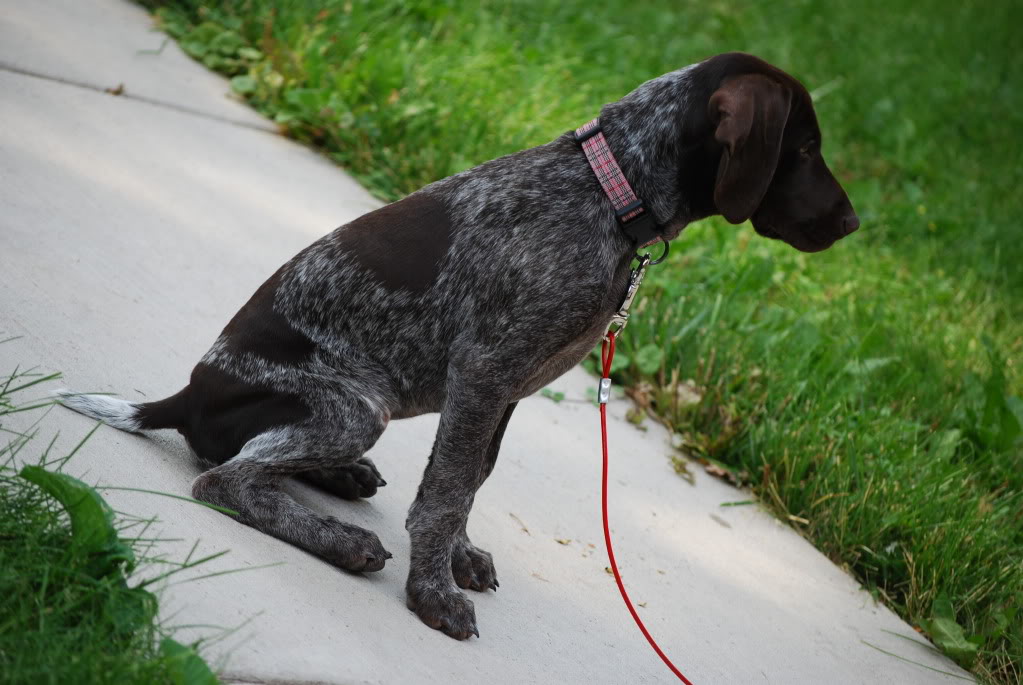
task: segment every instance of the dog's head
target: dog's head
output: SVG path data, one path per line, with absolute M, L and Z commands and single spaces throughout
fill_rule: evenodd
M 813 252 L 824 250 L 859 227 L 859 220 L 846 195 L 821 156 L 822 137 L 809 93 L 796 79 L 750 55 L 731 54 L 714 58 L 712 68 L 720 79 L 708 102 L 707 113 L 713 132 L 713 145 L 721 147 L 712 199 L 717 210 L 733 225 L 750 219 L 756 231 L 766 237 L 780 239 L 802 251 Z

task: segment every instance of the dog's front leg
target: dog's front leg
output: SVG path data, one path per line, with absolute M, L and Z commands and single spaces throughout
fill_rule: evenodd
M 493 559 L 490 553 L 474 545 L 469 538 L 464 523 L 462 529 L 456 538 L 452 551 L 452 569 L 455 581 L 458 587 L 482 592 L 491 589 L 496 590 L 499 585 Z M 511 403 L 505 410 L 488 448 L 483 470 L 476 488 L 478 489 L 494 469 L 503 436 L 517 403 Z
M 452 552 L 455 544 L 463 534 L 476 490 L 493 467 L 490 447 L 497 432 L 506 423 L 502 418 L 510 415 L 508 398 L 500 393 L 501 384 L 479 382 L 486 374 L 453 374 L 449 380 L 449 388 L 435 444 L 415 501 L 410 509 L 406 524 L 411 540 L 411 563 L 406 589 L 408 606 L 428 625 L 458 639 L 465 639 L 472 634 L 478 634 L 473 604 L 456 586 L 452 570 Z M 473 382 L 458 382 L 468 376 L 473 376 Z

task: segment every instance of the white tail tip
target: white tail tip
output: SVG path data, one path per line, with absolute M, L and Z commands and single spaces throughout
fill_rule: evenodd
M 88 394 L 80 394 L 64 389 L 56 391 L 62 405 L 81 414 L 100 420 L 111 427 L 130 432 L 140 432 L 141 424 L 138 418 L 138 404 L 122 399 L 106 395 Z

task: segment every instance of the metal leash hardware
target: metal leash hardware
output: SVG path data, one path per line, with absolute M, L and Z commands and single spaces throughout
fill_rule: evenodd
M 662 263 L 668 255 L 669 243 L 661 237 L 665 249 L 657 260 L 652 260 L 650 254 L 636 255 L 639 265 L 631 271 L 627 292 L 624 299 L 617 312 L 612 318 L 602 340 L 611 344 L 611 355 L 613 355 L 615 337 L 620 335 L 627 325 L 629 319 L 631 307 L 645 276 L 646 270 L 649 266 Z M 604 370 L 603 376 L 600 380 L 598 392 L 598 401 L 601 405 L 609 402 L 611 386 L 610 372 L 609 368 Z
M 629 311 L 644 277 L 648 266 L 660 264 L 667 258 L 669 250 L 669 243 L 662 236 L 660 240 L 664 246 L 662 254 L 654 261 L 648 252 L 642 255 L 636 254 L 635 258 L 639 260 L 639 265 L 631 271 L 628 290 L 625 297 L 617 312 L 612 318 L 603 339 L 607 340 L 610 333 L 617 335 L 623 331 L 629 321 Z
M 627 325 L 629 319 L 631 307 L 640 286 L 645 276 L 645 272 L 651 261 L 650 254 L 645 254 L 639 257 L 639 265 L 630 272 L 629 284 L 626 294 L 617 312 L 612 318 L 604 337 L 606 339 L 611 334 L 620 335 Z

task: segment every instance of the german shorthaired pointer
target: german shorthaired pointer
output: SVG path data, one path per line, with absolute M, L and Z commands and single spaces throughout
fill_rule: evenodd
M 294 475 L 345 498 L 370 497 L 385 483 L 366 453 L 392 420 L 440 411 L 439 430 L 405 526 L 412 540 L 406 604 L 428 625 L 460 640 L 478 632 L 472 601 L 458 587 L 481 591 L 499 586 L 491 555 L 469 540 L 465 526 L 477 490 L 493 470 L 503 434 L 517 402 L 551 382 L 595 349 L 624 295 L 636 246 L 627 236 L 571 131 L 544 145 L 507 156 L 437 182 L 335 230 L 299 253 L 266 281 L 236 315 L 194 369 L 187 387 L 161 402 L 135 403 L 103 396 L 64 394 L 64 405 L 126 431 L 176 428 L 208 468 L 192 485 L 195 498 L 235 510 L 239 520 L 351 571 L 380 571 L 390 555 L 373 532 L 312 512 L 280 489 L 281 480 Z M 821 135 L 809 94 L 797 80 L 753 56 L 731 52 L 653 79 L 599 112 L 603 133 L 625 176 L 654 218 L 658 238 L 673 239 L 692 221 L 720 213 L 733 225 L 750 219 L 757 233 L 808 252 L 824 250 L 860 225 L 850 202 L 821 157 Z

